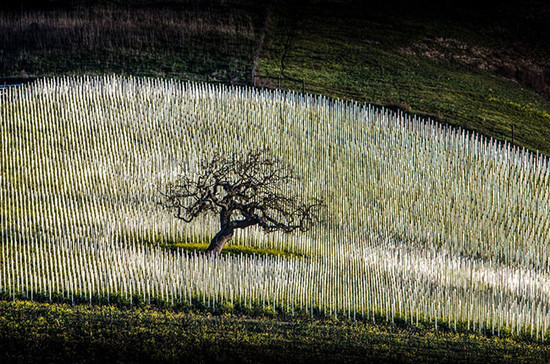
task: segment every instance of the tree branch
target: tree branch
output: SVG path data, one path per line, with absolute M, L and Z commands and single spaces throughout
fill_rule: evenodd
M 207 213 L 219 214 L 222 229 L 226 226 L 229 230 L 257 225 L 267 232 L 278 231 L 289 232 L 297 230 L 307 231 L 319 221 L 319 210 L 324 207 L 323 201 L 319 199 L 305 199 L 293 194 L 283 193 L 284 188 L 300 180 L 293 169 L 287 164 L 271 156 L 268 149 L 251 151 L 245 155 L 235 155 L 227 156 L 216 154 L 209 160 L 201 160 L 201 171 L 196 176 L 179 175 L 174 183 L 168 183 L 164 191 L 159 191 L 163 199 L 161 205 L 175 212 L 174 216 L 186 222 L 190 222 L 199 215 Z M 232 220 L 233 214 L 241 214 L 242 219 Z

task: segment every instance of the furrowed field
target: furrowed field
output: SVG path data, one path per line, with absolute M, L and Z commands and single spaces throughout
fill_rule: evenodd
M 102 77 L 46 79 L 20 88 L 3 89 L 0 99 L 0 171 L 0 291 L 5 300 L 18 298 L 99 303 L 116 301 L 208 306 L 211 310 L 236 306 L 313 316 L 324 315 L 357 319 L 396 322 L 494 334 L 526 335 L 538 340 L 547 340 L 550 326 L 550 166 L 547 158 L 469 133 L 358 103 L 344 102 L 311 95 L 150 79 Z M 291 187 L 306 197 L 321 196 L 327 203 L 322 225 L 305 234 L 266 234 L 253 229 L 238 231 L 233 243 L 260 252 L 275 251 L 285 254 L 228 254 L 213 258 L 184 248 L 208 241 L 219 227 L 215 216 L 185 225 L 159 206 L 159 189 L 182 171 L 197 171 L 199 161 L 216 150 L 231 153 L 267 146 L 281 159 L 290 162 L 304 178 Z

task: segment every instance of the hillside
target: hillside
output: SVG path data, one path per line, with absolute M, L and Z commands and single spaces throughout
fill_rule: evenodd
M 550 20 L 550 7 L 543 2 L 532 0 L 525 2 L 436 2 L 391 0 L 367 5 L 363 2 L 330 0 L 303 2 L 277 1 L 260 3 L 244 0 L 220 1 L 136 1 L 124 4 L 116 1 L 87 2 L 76 1 L 30 2 L 0 11 L 0 75 L 8 84 L 22 78 L 53 75 L 114 73 L 141 76 L 155 76 L 204 81 L 249 84 L 253 82 L 251 73 L 256 59 L 256 75 L 283 78 L 283 80 L 256 77 L 256 85 L 289 88 L 372 103 L 423 115 L 503 140 L 512 141 L 519 146 L 550 155 L 550 48 L 547 24 Z
M 418 114 L 426 114 L 433 118 L 503 140 L 511 141 L 514 124 L 514 142 L 518 145 L 550 154 L 550 51 L 548 23 L 550 19 L 550 6 L 535 2 L 507 2 L 485 7 L 474 2 L 451 2 L 401 1 L 390 0 L 373 4 L 357 1 L 321 1 L 287 11 L 298 16 L 276 15 L 270 20 L 270 30 L 259 66 L 260 73 L 304 80 L 307 89 L 318 93 L 364 101 Z M 299 82 L 284 82 L 287 87 L 302 88 Z
M 424 329 L 495 338 L 499 344 L 509 339 L 521 346 L 532 342 L 541 343 L 532 355 L 541 355 L 547 350 L 549 334 L 550 206 L 550 167 L 546 158 L 495 143 L 483 137 L 366 105 L 295 93 L 158 79 L 113 76 L 52 78 L 4 91 L 0 108 L 1 171 L 6 181 L 0 186 L 0 299 L 131 307 L 158 306 L 176 310 L 206 310 L 213 313 L 254 313 L 286 318 L 315 318 L 356 323 L 359 331 L 364 324 L 392 324 L 413 330 Z M 219 257 L 200 254 L 220 222 L 212 214 L 185 224 L 159 206 L 159 190 L 180 173 L 195 179 L 202 161 L 216 149 L 232 155 L 268 146 L 276 158 L 290 163 L 303 178 L 284 187 L 287 194 L 324 199 L 323 222 L 307 233 L 265 233 L 254 227 L 236 231 L 232 242 L 238 246 Z
M 413 330 L 384 324 L 377 325 L 327 320 L 290 319 L 257 316 L 253 317 L 230 314 L 213 315 L 207 312 L 186 312 L 161 309 L 154 307 L 132 308 L 56 305 L 25 302 L 6 303 L 0 301 L 0 310 L 6 313 L 0 316 L 0 360 L 9 363 L 50 363 L 54 362 L 87 363 L 113 362 L 128 363 L 142 362 L 153 363 L 177 363 L 181 362 L 228 363 L 240 362 L 249 363 L 332 363 L 336 362 L 357 363 L 386 362 L 416 363 L 467 362 L 475 363 L 490 362 L 508 363 L 527 362 L 544 362 L 550 354 L 550 348 L 541 344 L 447 332 L 434 333 L 422 328 Z
M 244 362 L 378 361 L 425 362 L 542 362 L 549 359 L 550 345 L 550 106 L 548 99 L 548 7 L 531 0 L 519 7 L 510 2 L 482 6 L 474 2 L 437 4 L 391 0 L 368 7 L 359 1 L 255 2 L 248 0 L 138 0 L 128 3 L 118 0 L 30 0 L 0 10 L 0 75 L 5 83 L 24 83 L 0 91 L 0 362 L 61 361 Z M 280 190 L 295 197 L 324 201 L 319 223 L 310 231 L 267 234 L 256 226 L 237 231 L 220 257 L 202 254 L 220 223 L 214 212 L 185 224 L 159 205 L 162 190 L 183 175 L 193 180 L 214 150 L 234 157 L 260 147 L 302 176 Z

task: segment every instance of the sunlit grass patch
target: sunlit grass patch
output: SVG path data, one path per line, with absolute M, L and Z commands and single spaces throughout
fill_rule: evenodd
M 228 243 L 224 248 L 221 253 L 224 254 L 238 255 L 242 254 L 247 255 L 255 255 L 262 256 L 266 255 L 273 256 L 282 256 L 284 257 L 303 256 L 300 254 L 293 253 L 285 250 L 267 249 L 269 248 L 263 249 L 255 247 L 241 245 L 233 243 Z M 209 243 L 197 243 L 175 242 L 165 242 L 160 244 L 160 246 L 166 248 L 174 250 L 180 250 L 190 252 L 196 252 L 201 253 L 205 252 L 209 245 Z

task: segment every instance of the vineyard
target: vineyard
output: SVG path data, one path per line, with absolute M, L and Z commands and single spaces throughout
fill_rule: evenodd
M 0 245 L 0 295 L 6 299 L 19 299 L 99 303 L 120 300 L 208 307 L 212 310 L 235 305 L 285 312 L 391 322 L 400 321 L 412 325 L 426 324 L 493 334 L 524 334 L 544 342 L 550 333 L 550 167 L 548 158 L 472 133 L 365 104 L 296 93 L 190 83 L 160 79 L 112 77 L 44 79 L 22 87 L 6 89 L 0 95 Z M 291 188 L 306 197 L 322 197 L 326 203 L 322 224 L 308 233 L 266 234 L 253 228 L 237 231 L 233 243 L 262 250 L 286 251 L 287 255 L 229 254 L 216 257 L 166 247 L 167 241 L 181 244 L 206 243 L 219 228 L 215 215 L 186 225 L 159 206 L 159 190 L 183 171 L 197 173 L 200 160 L 217 151 L 229 154 L 268 146 L 278 158 L 294 166 L 303 179 Z

